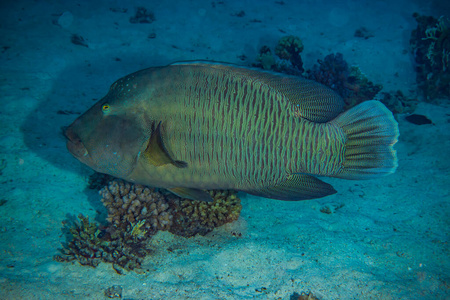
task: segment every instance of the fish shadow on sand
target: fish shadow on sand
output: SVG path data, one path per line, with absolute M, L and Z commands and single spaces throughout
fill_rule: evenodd
M 135 71 L 155 65 L 163 65 L 172 62 L 162 57 L 146 57 L 140 53 L 128 53 L 126 57 L 120 57 L 120 61 L 116 61 L 114 53 L 103 57 L 100 52 L 94 59 L 94 55 L 90 54 L 90 59 L 70 64 L 58 74 L 54 74 L 54 79 L 50 86 L 46 95 L 40 99 L 34 109 L 26 118 L 21 125 L 21 130 L 26 146 L 40 157 L 52 164 L 63 169 L 71 169 L 75 172 L 81 172 L 85 173 L 90 169 L 77 161 L 66 149 L 66 140 L 62 132 L 63 128 L 71 124 L 74 120 L 108 92 L 110 85 L 117 79 Z

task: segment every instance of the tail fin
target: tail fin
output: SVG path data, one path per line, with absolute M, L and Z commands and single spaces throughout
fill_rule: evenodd
M 390 111 L 380 102 L 372 100 L 364 102 L 343 113 L 330 122 L 340 125 L 347 137 L 344 156 L 344 165 L 341 173 L 335 177 L 349 179 L 369 179 L 394 173 L 398 165 L 397 161 L 396 152 L 393 148 L 398 139 L 399 134 L 398 125 Z

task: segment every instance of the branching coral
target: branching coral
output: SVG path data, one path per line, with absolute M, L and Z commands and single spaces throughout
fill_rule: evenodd
M 108 211 L 107 226 L 101 227 L 82 215 L 78 217 L 80 221 L 66 222 L 65 230 L 68 234 L 68 243 L 63 245 L 60 255 L 53 257 L 58 261 L 78 261 L 83 265 L 87 265 L 95 267 L 102 261 L 112 263 L 115 270 L 120 274 L 125 270 L 139 269 L 143 260 L 151 251 L 148 245 L 149 240 L 158 230 L 169 230 L 173 233 L 187 237 L 197 234 L 205 234 L 217 227 L 237 219 L 241 210 L 240 199 L 236 197 L 235 192 L 227 191 L 209 191 L 214 201 L 209 203 L 178 198 L 170 193 L 166 193 L 120 180 L 113 180 L 99 192 L 102 197 L 102 202 Z
M 115 180 L 110 182 L 107 186 L 100 190 L 100 194 L 104 205 L 108 210 L 108 216 L 107 221 L 112 223 L 115 226 L 124 230 L 131 224 L 135 224 L 140 223 L 139 228 L 146 231 L 146 235 L 150 236 L 155 234 L 158 230 L 168 230 L 172 223 L 172 210 L 169 205 L 165 196 L 161 193 L 140 185 L 127 183 L 121 180 Z
M 361 71 L 358 67 L 354 66 L 350 68 L 350 73 L 344 85 L 348 92 L 344 98 L 344 102 L 345 101 L 348 108 L 352 107 L 364 101 L 371 100 L 382 90 L 382 84 L 375 84 L 368 79 Z
M 343 59 L 343 55 L 340 53 L 326 55 L 323 60 L 318 60 L 318 64 L 315 64 L 312 69 L 307 71 L 308 75 L 308 78 L 314 80 L 327 86 L 335 90 L 339 94 L 344 97 L 345 97 L 348 92 L 345 86 L 345 83 L 350 74 L 350 70 L 347 62 Z
M 278 43 L 275 49 L 275 54 L 282 59 L 290 61 L 292 65 L 298 69 L 303 71 L 303 63 L 300 54 L 304 48 L 303 44 L 300 38 L 295 36 L 289 35 L 291 36 L 286 36 L 281 38 Z
M 142 260 L 150 251 L 146 244 L 135 239 L 132 233 L 129 229 L 123 232 L 119 232 L 110 228 L 100 229 L 97 224 L 90 222 L 88 218 L 82 215 L 78 216 L 79 221 L 68 222 L 63 230 L 70 233 L 69 242 L 60 250 L 61 254 L 54 257 L 55 261 L 70 261 L 77 260 L 80 264 L 95 267 L 101 262 L 105 262 L 112 263 L 115 270 L 120 274 L 125 270 L 132 270 L 140 267 Z
M 429 44 L 426 56 L 430 62 L 431 66 L 437 66 L 441 68 L 444 73 L 449 67 L 449 61 L 448 54 L 450 50 L 450 38 L 449 21 L 445 16 L 441 16 L 437 21 L 434 27 L 430 27 L 425 30 L 425 37 L 422 38 L 422 40 L 432 40 Z
M 256 59 L 258 61 L 253 66 L 262 68 L 266 70 L 272 70 L 274 71 L 292 75 L 300 75 L 304 72 L 302 60 L 300 54 L 304 48 L 300 37 L 292 36 L 286 36 L 281 38 L 275 48 L 275 56 L 268 46 L 262 46 Z
M 204 235 L 211 231 L 215 228 L 238 219 L 242 208 L 240 201 L 235 192 L 229 191 L 210 191 L 211 196 L 213 197 L 214 201 L 209 203 L 200 201 L 186 201 L 175 199 L 172 203 L 174 210 L 174 223 L 170 231 L 175 234 L 187 237 L 190 237 L 199 234 Z
M 276 61 L 269 47 L 265 46 L 262 46 L 260 50 L 258 55 L 256 59 L 258 61 L 258 65 L 257 66 L 262 68 L 266 70 L 272 70 L 277 67 L 276 66 Z
M 401 113 L 409 113 L 413 112 L 417 104 L 418 100 L 413 98 L 407 98 L 401 91 L 386 93 L 388 92 L 380 93 L 383 87 L 379 84 L 375 84 L 368 79 L 357 66 L 350 67 L 343 57 L 342 53 L 328 54 L 323 60 L 318 60 L 318 64 L 315 64 L 312 69 L 307 70 L 306 78 L 316 81 L 325 85 L 336 91 L 344 100 L 346 109 L 350 108 L 364 101 L 376 99 L 384 103 L 394 114 Z M 278 43 L 275 49 L 275 53 L 280 59 L 275 57 L 269 47 L 264 46 L 260 49 L 257 61 L 253 66 L 265 69 L 292 75 L 302 76 L 304 70 L 299 63 L 301 62 L 300 53 L 303 49 L 303 45 L 300 39 L 294 36 L 284 36 Z M 433 49 L 438 40 L 442 42 L 442 36 L 440 32 L 447 30 L 447 24 L 442 17 L 434 28 L 427 28 L 425 40 L 432 40 Z M 450 63 L 450 51 L 445 50 L 440 58 L 445 67 Z M 426 17 L 427 22 L 435 22 L 436 20 L 430 17 Z M 433 52 L 427 56 L 435 58 L 436 54 Z M 360 31 L 367 31 L 364 27 Z M 450 83 L 446 86 L 450 89 Z
M 391 93 L 383 92 L 378 94 L 375 99 L 380 101 L 393 112 L 394 115 L 401 113 L 410 113 L 414 112 L 414 111 L 417 106 L 418 102 L 418 98 L 409 98 L 404 95 L 399 89 L 398 91 Z
M 422 16 L 416 13 L 413 15 L 418 24 L 416 29 L 411 32 L 410 44 L 412 49 L 417 66 L 416 68 L 417 74 L 416 80 L 427 101 L 434 102 L 437 97 L 447 98 L 450 94 L 450 20 L 442 15 L 439 19 L 429 16 Z
M 368 80 L 366 76 L 356 67 L 349 67 L 347 62 L 343 59 L 343 55 L 339 53 L 327 55 L 323 60 L 318 61 L 319 64 L 314 65 L 312 69 L 308 71 L 308 78 L 323 84 L 331 88 L 344 98 L 347 109 L 356 105 L 364 101 L 373 99 L 378 92 L 382 89 L 382 85 L 374 84 Z
M 101 256 L 97 255 L 97 253 L 101 246 L 102 241 L 99 237 L 100 231 L 98 228 L 97 224 L 90 222 L 88 217 L 84 217 L 83 215 L 79 215 L 78 217 L 80 221 L 73 221 L 72 227 L 67 227 L 64 229 L 70 233 L 72 238 L 68 245 L 61 250 L 62 254 L 55 257 L 56 260 L 61 261 L 67 261 L 78 260 L 80 264 L 84 265 L 97 266 L 101 260 Z

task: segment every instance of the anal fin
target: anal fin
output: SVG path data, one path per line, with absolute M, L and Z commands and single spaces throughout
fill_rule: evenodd
M 247 190 L 245 192 L 258 196 L 282 200 L 293 201 L 305 200 L 324 197 L 336 193 L 336 190 L 331 185 L 320 180 L 313 176 L 305 174 L 292 174 L 287 176 L 285 180 L 275 185 L 262 188 L 258 190 Z

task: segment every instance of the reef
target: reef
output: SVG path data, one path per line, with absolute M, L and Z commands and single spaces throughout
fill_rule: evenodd
M 197 234 L 204 235 L 211 231 L 215 228 L 238 219 L 242 207 L 239 199 L 234 191 L 209 191 L 213 199 L 211 203 L 183 199 L 163 190 L 153 189 L 139 185 L 115 179 L 102 188 L 99 193 L 102 197 L 101 201 L 107 210 L 107 215 L 104 226 L 90 221 L 88 217 L 79 214 L 77 221 L 73 216 L 64 222 L 63 231 L 66 235 L 68 242 L 62 244 L 61 254 L 54 256 L 55 261 L 77 261 L 82 265 L 95 267 L 101 262 L 111 263 L 116 272 L 122 275 L 124 271 L 140 270 L 143 259 L 152 252 L 149 242 L 156 233 L 161 230 L 185 237 L 191 237 Z M 104 178 L 100 175 L 95 178 Z
M 417 98 L 408 98 L 399 90 L 395 92 L 382 92 L 377 95 L 373 100 L 378 100 L 382 102 L 394 115 L 405 113 L 410 113 L 414 112 L 416 108 L 419 101 Z
M 347 88 L 345 87 L 347 79 L 349 76 L 350 72 L 348 64 L 343 58 L 343 54 L 339 53 L 327 55 L 323 60 L 317 60 L 318 64 L 315 64 L 312 69 L 307 71 L 307 77 L 318 82 L 323 84 L 333 89 L 339 94 L 343 96 L 348 93 Z
M 344 85 L 348 92 L 343 95 L 343 97 L 347 107 L 348 108 L 352 107 L 364 101 L 371 100 L 382 90 L 383 86 L 380 84 L 376 84 L 369 80 L 361 71 L 358 67 L 352 66 L 350 69 L 350 73 L 345 82 Z
M 416 80 L 420 89 L 422 91 L 426 101 L 431 102 L 437 102 L 437 98 L 446 98 L 450 97 L 450 22 L 447 17 L 442 16 L 438 19 L 431 16 L 422 16 L 415 12 L 413 16 L 416 20 L 418 24 L 416 29 L 412 31 L 410 41 L 411 50 L 414 56 L 416 64 Z
M 107 186 L 100 190 L 101 200 L 108 211 L 107 221 L 113 225 L 117 230 L 125 232 L 130 225 L 135 226 L 136 230 L 141 234 L 150 237 L 160 230 L 168 230 L 172 224 L 172 219 L 173 215 L 172 210 L 169 206 L 167 197 L 153 189 L 136 184 L 131 184 L 127 182 L 119 180 L 115 180 L 110 182 Z
M 186 237 L 190 237 L 197 234 L 204 235 L 210 232 L 215 228 L 231 222 L 237 220 L 240 214 L 242 207 L 239 199 L 234 191 L 229 191 L 220 190 L 209 192 L 213 199 L 213 202 L 193 201 L 185 201 L 181 199 L 172 199 L 172 206 L 174 209 L 174 217 L 173 224 L 169 231 L 174 234 Z
M 252 66 L 281 73 L 304 77 L 316 81 L 329 87 L 335 91 L 344 99 L 345 105 L 344 109 L 348 109 L 362 102 L 374 99 L 382 102 L 390 110 L 396 115 L 400 113 L 413 113 L 419 101 L 417 98 L 410 98 L 405 96 L 401 91 L 391 92 L 381 92 L 384 87 L 380 84 L 372 83 L 357 66 L 349 66 L 341 53 L 332 53 L 317 61 L 310 70 L 304 71 L 302 66 L 300 54 L 303 50 L 303 45 L 300 39 L 294 36 L 286 36 L 280 39 L 275 49 L 275 56 L 272 52 L 270 47 L 266 46 L 261 47 L 255 63 Z M 362 27 L 355 32 L 355 36 L 366 38 L 372 37 L 366 28 Z M 427 22 L 435 24 L 436 19 L 428 19 L 432 17 L 427 17 Z M 450 84 L 447 82 L 447 88 L 450 88 Z
M 349 67 L 348 63 L 345 61 L 341 53 L 327 55 L 323 60 L 318 60 L 318 64 L 315 64 L 312 69 L 307 71 L 308 78 L 314 80 L 327 86 L 336 91 L 344 100 L 346 109 L 350 108 L 364 101 L 373 99 L 382 89 L 382 85 L 372 83 L 360 70 L 358 67 Z
M 296 69 L 303 73 L 303 63 L 300 54 L 303 51 L 304 47 L 300 38 L 292 35 L 286 36 L 281 38 L 278 43 L 275 49 L 275 54 L 280 58 L 289 61 L 292 65 Z
M 260 49 L 256 60 L 257 62 L 253 66 L 282 73 L 293 75 L 300 75 L 304 72 L 302 59 L 300 53 L 303 51 L 304 47 L 300 38 L 295 36 L 290 35 L 281 38 L 278 42 L 275 48 L 275 56 L 269 46 L 264 45 Z
M 371 82 L 357 66 L 349 66 L 341 53 L 332 53 L 317 61 L 311 69 L 304 71 L 300 55 L 304 47 L 299 37 L 290 35 L 281 38 L 275 48 L 275 56 L 269 46 L 264 46 L 260 48 L 256 61 L 252 66 L 281 73 L 303 77 L 316 81 L 329 87 L 335 91 L 344 99 L 345 105 L 344 109 L 348 109 L 362 102 L 373 99 L 381 102 L 396 115 L 400 113 L 413 113 L 419 101 L 417 98 L 412 98 L 406 97 L 401 91 L 381 92 L 384 86 Z M 440 41 L 443 37 L 439 32 L 447 29 L 443 17 L 438 20 L 431 17 L 419 17 L 425 20 L 419 23 L 434 24 L 434 29 L 429 30 L 428 35 L 433 35 L 438 36 Z M 367 39 L 373 36 L 366 28 L 362 27 L 355 32 L 355 36 Z M 441 57 L 446 63 L 445 71 L 448 72 L 448 50 L 446 50 L 446 56 Z M 448 78 L 444 76 L 443 81 L 436 81 L 447 84 L 444 86 L 449 90 L 450 84 Z M 417 32 L 424 32 L 427 30 L 421 27 Z M 426 42 L 426 46 L 427 52 L 430 44 Z M 427 38 L 423 39 L 421 37 L 419 41 L 427 41 Z M 447 48 L 447 42 L 442 42 Z M 425 33 L 419 36 L 425 36 Z
M 81 265 L 85 265 L 95 267 L 101 262 L 111 263 L 114 269 L 117 273 L 122 274 L 124 270 L 133 270 L 140 267 L 143 259 L 151 250 L 142 238 L 138 229 L 136 232 L 136 225 L 129 225 L 125 231 L 118 230 L 111 226 L 100 229 L 99 225 L 89 221 L 89 218 L 80 214 L 77 220 L 66 222 L 63 230 L 68 236 L 69 242 L 60 249 L 61 254 L 54 256 L 54 260 L 61 262 L 66 261 L 78 261 Z
M 268 46 L 262 46 L 259 51 L 259 53 L 256 59 L 257 63 L 252 65 L 266 70 L 275 70 L 277 67 L 277 63 L 275 58 L 272 52 Z

